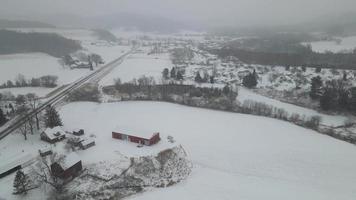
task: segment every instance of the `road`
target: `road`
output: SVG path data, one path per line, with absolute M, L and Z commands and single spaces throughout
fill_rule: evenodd
M 17 129 L 22 125 L 28 121 L 28 119 L 34 116 L 44 110 L 49 106 L 58 102 L 62 100 L 71 92 L 81 87 L 86 83 L 90 82 L 97 83 L 105 76 L 109 73 L 116 67 L 121 64 L 126 56 L 132 53 L 132 52 L 137 49 L 133 48 L 133 49 L 116 59 L 102 67 L 90 74 L 75 81 L 61 90 L 59 91 L 35 109 L 30 111 L 25 114 L 21 116 L 17 116 L 14 120 L 9 120 L 8 124 L 4 124 L 3 127 L 7 127 L 0 132 L 0 140 L 2 139 Z

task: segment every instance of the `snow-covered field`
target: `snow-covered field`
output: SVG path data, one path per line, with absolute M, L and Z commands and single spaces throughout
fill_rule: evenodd
M 75 127 L 79 126 L 98 135 L 98 142 L 105 141 L 110 145 L 116 145 L 117 150 L 124 154 L 130 153 L 141 154 L 153 150 L 158 147 L 138 149 L 133 145 L 118 141 L 112 141 L 109 133 L 115 124 L 158 130 L 164 135 L 172 135 L 187 151 L 195 166 L 193 173 L 187 181 L 167 189 L 160 189 L 138 195 L 134 199 L 278 199 L 351 199 L 355 196 L 356 190 L 353 183 L 356 177 L 354 168 L 356 161 L 352 158 L 356 156 L 356 150 L 353 145 L 324 136 L 310 130 L 295 126 L 289 123 L 267 118 L 193 108 L 166 103 L 144 102 L 126 102 L 124 103 L 96 104 L 92 103 L 75 103 L 64 106 L 60 111 L 66 127 Z M 93 158 L 99 156 L 110 158 L 110 151 L 107 156 L 102 154 L 98 149 L 93 148 L 89 155 Z
M 54 75 L 58 76 L 58 85 L 70 83 L 78 78 L 90 73 L 90 71 L 86 69 L 72 70 L 65 69 L 59 64 L 58 59 L 53 57 L 46 54 L 38 53 L 30 53 L 28 54 L 23 54 L 1 55 L 0 58 L 0 66 L 1 70 L 0 77 L 0 82 L 3 83 L 9 80 L 15 81 L 14 80 L 18 74 L 24 75 L 26 79 L 37 78 L 47 75 Z
M 169 68 L 172 66 L 171 61 L 168 54 L 150 55 L 146 54 L 150 51 L 146 48 L 141 48 L 144 50 L 141 52 L 137 52 L 129 56 L 125 60 L 120 66 L 115 69 L 99 83 L 102 85 L 113 85 L 116 78 L 120 78 L 122 82 L 127 82 L 132 80 L 135 78 L 137 79 L 144 75 L 147 76 L 153 76 L 156 80 L 156 82 L 159 82 L 162 76 L 162 72 L 164 68 Z
M 67 67 L 63 67 L 59 62 L 59 59 L 43 53 L 25 53 L 27 54 L 22 54 L 0 55 L 0 67 L 1 71 L 0 76 L 0 84 L 4 83 L 9 80 L 14 81 L 18 74 L 23 74 L 28 80 L 32 78 L 38 78 L 45 75 L 54 75 L 58 76 L 58 85 L 68 84 L 90 73 L 89 69 L 79 69 L 71 70 Z M 110 44 L 96 39 L 92 31 L 83 29 L 17 29 L 18 31 L 29 32 L 47 32 L 56 33 L 68 38 L 80 41 L 86 53 L 95 53 L 101 55 L 105 62 L 107 63 L 119 57 L 131 49 L 131 46 L 122 46 Z M 10 91 L 15 94 L 25 94 L 30 92 L 34 92 L 41 96 L 48 94 L 51 90 L 47 89 L 39 89 L 33 90 L 33 88 L 17 88 L 15 89 L 6 89 L 6 91 Z
M 120 155 L 130 155 L 134 156 L 154 153 L 170 144 L 162 142 L 156 146 L 139 148 L 135 145 L 122 141 L 111 139 L 111 132 L 116 126 L 137 127 L 161 132 L 163 139 L 171 134 L 186 150 L 195 165 L 191 178 L 175 186 L 164 189 L 155 189 L 149 192 L 137 195 L 132 199 L 262 199 L 352 199 L 356 193 L 356 189 L 353 184 L 356 177 L 354 169 L 356 161 L 352 158 L 356 156 L 356 149 L 352 145 L 288 123 L 268 118 L 200 109 L 166 103 L 150 102 L 131 102 L 98 104 L 85 102 L 67 104 L 59 110 L 66 129 L 79 128 L 84 128 L 88 135 L 94 135 L 97 145 L 88 150 L 78 152 L 83 160 L 84 165 L 105 160 L 111 160 Z M 25 142 L 21 135 L 13 135 L 0 142 L 1 153 L 1 160 L 8 159 L 12 155 L 31 152 L 35 153 L 39 147 L 47 144 L 39 141 L 38 135 L 29 136 L 30 140 Z M 0 179 L 1 197 L 14 198 L 9 192 L 12 187 L 8 182 L 12 180 L 11 178 Z M 21 148 L 16 147 L 21 143 Z
M 356 36 L 349 36 L 351 37 L 340 38 L 336 38 L 341 40 L 341 43 L 337 43 L 336 41 L 324 41 L 314 42 L 310 43 L 312 47 L 313 51 L 320 52 L 330 51 L 335 53 L 346 50 L 349 51 L 351 51 L 356 48 Z

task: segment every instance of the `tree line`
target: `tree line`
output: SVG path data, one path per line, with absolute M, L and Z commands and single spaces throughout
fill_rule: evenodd
M 83 48 L 78 41 L 68 39 L 57 34 L 51 33 L 38 33 L 34 32 L 28 33 L 6 30 L 0 30 L 0 54 L 28 53 L 29 52 L 39 52 L 46 53 L 52 56 L 57 57 L 62 57 L 67 54 L 73 53 Z
M 229 56 L 234 56 L 238 58 L 243 62 L 250 64 L 272 65 L 287 66 L 303 66 L 314 67 L 333 68 L 352 69 L 355 67 L 356 59 L 356 51 L 349 53 L 334 53 L 330 52 L 322 53 L 315 52 L 293 53 L 286 53 L 280 52 L 276 53 L 272 52 L 263 52 L 247 50 L 233 47 L 226 47 L 218 49 L 206 48 L 203 49 L 222 58 L 225 58 Z
M 52 88 L 57 86 L 58 77 L 53 75 L 48 75 L 37 78 L 26 79 L 26 78 L 24 75 L 20 74 L 18 74 L 14 81 L 10 80 L 9 80 L 1 85 L 0 86 L 1 89 L 4 88 L 26 87 L 43 87 Z
M 343 79 L 336 79 L 324 82 L 323 81 L 320 76 L 313 77 L 311 81 L 310 94 L 311 99 L 319 101 L 320 108 L 326 111 L 343 111 L 341 112 L 349 111 L 356 115 L 356 87 L 351 87 L 346 80 L 345 74 Z

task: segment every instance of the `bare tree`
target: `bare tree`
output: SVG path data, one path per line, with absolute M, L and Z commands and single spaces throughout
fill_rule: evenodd
M 38 99 L 37 95 L 33 93 L 30 93 L 26 95 L 27 99 L 32 110 L 35 110 L 37 108 L 38 104 Z M 38 131 L 40 129 L 39 124 L 39 120 L 38 113 L 36 113 L 34 117 L 35 117 L 36 123 L 36 127 Z M 31 125 L 31 129 L 32 131 L 32 127 Z M 33 123 L 33 118 L 32 121 Z
M 54 163 L 62 163 L 64 159 L 64 155 L 60 155 L 56 153 L 53 153 L 52 155 L 45 157 L 40 157 L 37 163 L 33 169 L 33 172 L 35 176 L 36 176 L 38 180 L 49 185 L 54 188 L 58 192 L 62 190 L 64 185 L 62 180 L 60 178 L 56 177 L 51 168 L 51 164 Z

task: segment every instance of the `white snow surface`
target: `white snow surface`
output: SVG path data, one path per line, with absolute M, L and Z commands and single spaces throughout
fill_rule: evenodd
M 321 123 L 325 125 L 332 126 L 337 126 L 344 125 L 345 122 L 348 118 L 344 116 L 338 115 L 329 115 L 320 113 L 314 110 L 295 105 L 287 103 L 282 102 L 268 97 L 263 96 L 243 87 L 239 87 L 239 94 L 237 98 L 238 101 L 242 103 L 246 100 L 252 100 L 256 102 L 262 102 L 275 107 L 285 109 L 290 115 L 295 113 L 300 115 L 301 116 L 311 117 L 314 116 L 321 116 Z
M 77 151 L 83 162 L 84 167 L 91 163 L 106 162 L 113 162 L 123 156 L 137 156 L 154 154 L 172 145 L 164 141 L 168 135 L 173 136 L 176 141 L 183 145 L 194 165 L 193 173 L 187 180 L 169 188 L 155 189 L 135 196 L 128 199 L 198 199 L 259 199 L 274 199 L 346 200 L 354 198 L 356 191 L 353 183 L 356 178 L 355 165 L 356 148 L 352 145 L 295 125 L 290 123 L 268 118 L 188 107 L 174 104 L 155 102 L 128 102 L 99 104 L 86 102 L 78 102 L 65 105 L 59 111 L 63 121 L 65 129 L 70 130 L 81 128 L 96 141 L 96 146 L 84 151 Z M 138 148 L 136 144 L 111 138 L 111 131 L 118 125 L 160 130 L 163 141 L 154 146 Z M 22 135 L 10 135 L 0 142 L 0 160 L 5 161 L 16 155 L 31 153 L 50 145 L 39 140 L 39 134 L 29 136 L 29 141 L 24 141 Z M 11 194 L 13 175 L 0 180 L 0 196 L 9 199 L 17 199 Z M 43 199 L 43 193 L 36 190 L 32 192 L 28 199 Z M 59 143 L 51 148 L 58 149 L 63 148 L 64 143 Z
M 90 71 L 86 69 L 71 70 L 65 69 L 59 63 L 57 58 L 41 53 L 29 53 L 27 54 L 18 54 L 4 55 L 0 55 L 0 67 L 1 71 L 0 76 L 0 82 L 1 84 L 9 80 L 13 81 L 19 73 L 24 75 L 28 79 L 33 78 L 38 78 L 42 76 L 49 75 L 55 75 L 59 77 L 58 81 L 58 85 L 70 83 L 80 77 L 90 73 Z
M 142 148 L 138 148 L 124 141 L 116 141 L 110 138 L 110 131 L 116 124 L 123 124 L 129 126 L 139 126 L 151 129 L 158 129 L 166 135 L 171 135 L 183 145 L 195 166 L 191 177 L 186 181 L 170 188 L 156 189 L 150 192 L 140 194 L 130 199 L 159 199 L 279 199 L 309 199 L 313 200 L 324 199 L 354 199 L 356 189 L 353 184 L 356 177 L 356 173 L 354 169 L 356 150 L 354 146 L 307 129 L 274 119 L 187 107 L 168 103 L 148 102 L 123 102 L 119 103 L 96 104 L 92 103 L 72 103 L 65 106 L 60 110 L 65 126 L 69 127 L 80 126 L 96 134 L 98 142 L 104 143 L 108 146 L 117 145 L 117 150 L 124 154 L 142 154 L 152 151 L 160 145 Z M 92 148 L 90 154 L 93 159 L 97 157 L 110 159 L 112 153 L 102 153 L 106 149 Z
M 341 43 L 339 44 L 335 41 L 322 41 L 314 42 L 310 43 L 313 51 L 320 52 L 322 53 L 326 51 L 330 51 L 335 53 L 346 50 L 348 51 L 352 51 L 355 47 L 356 49 L 356 36 L 349 36 L 351 37 L 338 38 L 336 38 L 341 40 Z
M 168 54 L 150 55 L 146 54 L 150 51 L 146 48 L 141 48 L 144 50 L 141 52 L 137 52 L 127 57 L 124 61 L 120 66 L 116 68 L 101 81 L 100 84 L 105 86 L 114 84 L 114 79 L 120 78 L 122 82 L 128 82 L 139 78 L 143 75 L 147 77 L 151 76 L 155 78 L 156 82 L 159 82 L 162 76 L 162 72 L 164 68 L 171 68 L 172 64 Z

